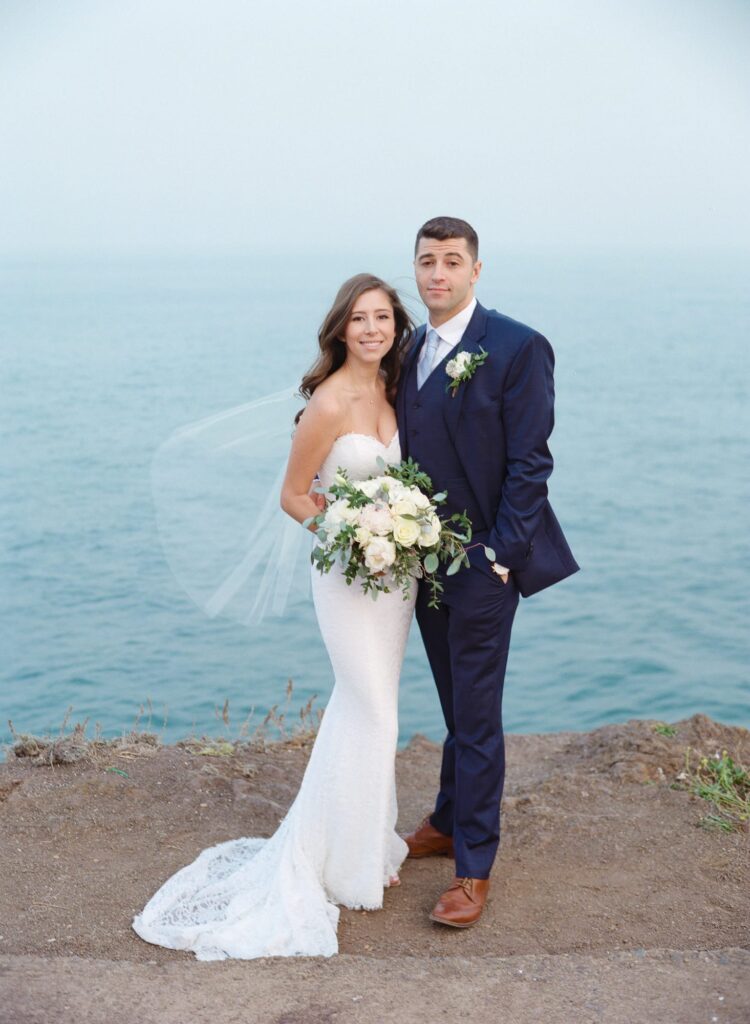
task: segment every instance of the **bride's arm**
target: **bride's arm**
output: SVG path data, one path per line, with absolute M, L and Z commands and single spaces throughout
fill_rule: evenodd
M 301 523 L 309 517 L 317 515 L 320 509 L 309 492 L 314 478 L 336 439 L 342 431 L 345 415 L 340 403 L 334 395 L 322 394 L 317 390 L 311 398 L 300 420 L 294 435 L 285 477 L 281 492 L 281 507 L 290 516 Z M 313 532 L 316 528 L 313 523 L 310 527 Z

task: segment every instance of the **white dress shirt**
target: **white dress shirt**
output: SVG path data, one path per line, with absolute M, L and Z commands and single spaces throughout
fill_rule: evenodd
M 477 305 L 477 300 L 474 296 L 468 305 L 453 317 L 436 328 L 428 319 L 427 330 L 437 331 L 440 339 L 433 363 L 433 367 L 438 366 L 443 359 L 456 347 L 461 340 Z M 509 570 L 495 561 L 492 568 L 498 575 L 507 576 Z M 425 343 L 420 353 L 420 363 L 427 347 Z
M 428 319 L 427 330 L 436 330 L 440 339 L 432 366 L 437 366 L 458 344 L 463 336 L 477 304 L 476 298 L 472 298 L 470 303 L 456 315 L 436 328 Z M 423 345 L 420 355 L 420 363 L 424 356 L 427 346 Z

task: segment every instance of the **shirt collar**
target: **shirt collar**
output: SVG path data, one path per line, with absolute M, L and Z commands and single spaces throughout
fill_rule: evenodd
M 460 341 L 468 325 L 477 304 L 477 300 L 475 296 L 468 305 L 453 317 L 435 329 L 428 319 L 427 330 L 432 329 L 437 331 L 442 341 L 453 347 Z

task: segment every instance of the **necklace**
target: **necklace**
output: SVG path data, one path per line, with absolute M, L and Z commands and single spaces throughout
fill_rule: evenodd
M 350 381 L 350 385 L 357 395 L 357 396 L 366 400 L 371 407 L 375 406 L 377 403 L 377 397 L 373 398 L 368 395 L 364 388 L 358 390 Z

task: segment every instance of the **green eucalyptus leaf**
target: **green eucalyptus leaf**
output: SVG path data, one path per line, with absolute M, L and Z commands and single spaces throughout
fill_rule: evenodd
M 429 573 L 433 573 L 438 569 L 439 565 L 438 557 L 433 551 L 424 558 L 424 568 Z
M 454 558 L 447 570 L 447 575 L 453 575 L 458 572 L 465 555 L 461 554 Z
M 485 554 L 488 559 L 489 560 L 494 562 L 496 559 L 495 549 L 485 546 L 484 551 L 485 549 Z

